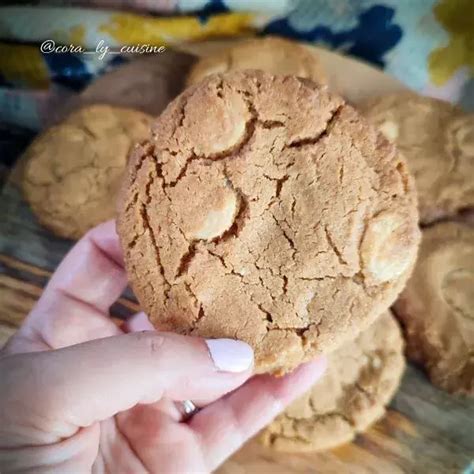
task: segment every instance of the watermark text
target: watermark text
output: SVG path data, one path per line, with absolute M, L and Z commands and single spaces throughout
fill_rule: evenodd
M 68 53 L 97 55 L 100 60 L 104 59 L 108 54 L 141 54 L 162 53 L 167 49 L 162 45 L 141 44 L 131 45 L 125 45 L 117 47 L 113 47 L 105 44 L 104 40 L 99 41 L 95 49 L 88 49 L 80 45 L 68 44 L 58 44 L 53 40 L 49 39 L 42 42 L 40 46 L 40 51 L 45 54 L 63 54 Z

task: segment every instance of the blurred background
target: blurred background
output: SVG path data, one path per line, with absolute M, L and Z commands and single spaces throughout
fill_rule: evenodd
M 119 54 L 120 46 L 137 44 L 175 48 L 181 45 L 216 38 L 230 38 L 258 35 L 276 35 L 319 45 L 366 61 L 382 69 L 416 91 L 456 103 L 468 110 L 474 109 L 474 84 L 472 76 L 474 64 L 474 2 L 469 0 L 289 0 L 45 0 L 34 2 L 2 2 L 0 9 L 0 148 L 2 181 L 18 155 L 31 140 L 36 132 L 48 125 L 66 103 L 85 90 L 99 77 L 143 55 Z M 104 56 L 67 51 L 56 54 L 40 50 L 44 41 L 60 45 L 75 45 L 92 54 L 101 43 L 115 50 Z

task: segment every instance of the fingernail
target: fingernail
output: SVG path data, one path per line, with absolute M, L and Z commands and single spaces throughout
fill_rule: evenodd
M 215 367 L 219 370 L 229 372 L 242 372 L 247 370 L 252 367 L 254 358 L 253 353 L 253 349 L 247 344 L 241 341 L 229 339 L 207 339 L 206 343 L 208 347 L 210 355 L 214 363 Z
M 147 331 L 154 330 L 153 326 L 149 320 L 147 314 L 140 312 L 131 317 L 126 323 L 126 329 L 128 332 L 132 332 Z

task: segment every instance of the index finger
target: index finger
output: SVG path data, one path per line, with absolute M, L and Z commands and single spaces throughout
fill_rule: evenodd
M 111 220 L 96 227 L 90 231 L 70 250 L 53 275 L 43 294 L 43 298 L 48 298 L 52 292 L 63 293 L 69 297 L 88 304 L 104 312 L 110 307 L 120 295 L 127 283 L 126 273 L 123 267 L 123 260 L 121 248 L 115 228 L 115 221 Z
M 26 329 L 32 329 L 34 334 L 39 334 L 50 348 L 59 348 L 93 339 L 122 333 L 109 317 L 109 309 L 126 287 L 127 279 L 122 263 L 122 254 L 115 228 L 115 221 L 109 221 L 94 228 L 74 245 L 54 273 L 37 304 L 25 322 Z

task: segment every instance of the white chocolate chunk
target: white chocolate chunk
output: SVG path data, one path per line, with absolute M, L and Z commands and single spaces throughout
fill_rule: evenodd
M 381 133 L 391 142 L 395 142 L 397 139 L 399 135 L 399 128 L 397 124 L 395 122 L 391 121 L 386 121 L 381 124 L 378 127 Z
M 233 193 L 229 193 L 226 197 L 222 208 L 210 210 L 200 228 L 195 233 L 193 237 L 197 239 L 208 240 L 215 238 L 221 235 L 232 226 L 237 210 L 238 204 L 236 195 Z
M 406 221 L 399 214 L 395 214 L 388 212 L 382 212 L 374 218 L 370 222 L 364 236 L 361 247 L 361 255 L 365 274 L 373 283 L 378 284 L 393 280 L 397 278 L 405 272 L 412 261 L 412 249 L 410 245 L 411 239 L 406 235 L 407 231 Z

